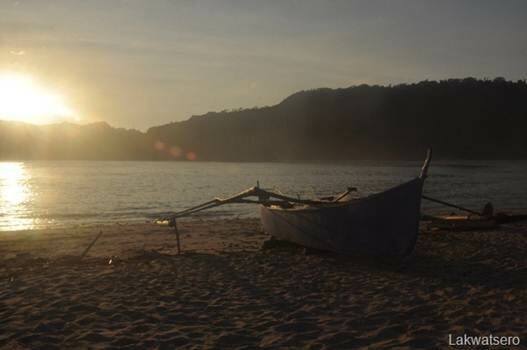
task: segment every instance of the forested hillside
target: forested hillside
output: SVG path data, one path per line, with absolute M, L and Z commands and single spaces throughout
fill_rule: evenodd
M 295 93 L 275 106 L 231 111 L 212 112 L 183 121 L 150 128 L 147 132 L 113 128 L 105 123 L 85 125 L 62 124 L 39 126 L 9 122 L 0 122 L 0 159 L 153 159 L 235 161 L 341 161 L 357 159 L 421 159 L 428 145 L 434 148 L 436 158 L 461 159 L 527 159 L 527 85 L 525 81 L 512 82 L 499 78 L 492 80 L 479 80 L 468 78 L 387 86 L 373 86 L 363 85 L 340 89 L 319 89 Z

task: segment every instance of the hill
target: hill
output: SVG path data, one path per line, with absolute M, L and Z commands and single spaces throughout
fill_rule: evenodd
M 125 160 L 152 159 L 191 159 L 218 161 L 343 161 L 355 159 L 421 159 L 426 148 L 433 146 L 436 158 L 459 159 L 527 159 L 527 103 L 527 83 L 523 81 L 512 82 L 499 78 L 492 80 L 481 80 L 468 78 L 385 86 L 373 86 L 363 85 L 340 89 L 319 89 L 294 93 L 275 106 L 208 113 L 179 122 L 153 127 L 144 133 L 135 130 L 115 129 L 104 123 L 81 126 L 70 124 L 39 126 L 16 123 L 0 122 L 0 159 L 121 159 Z
M 362 85 L 343 89 L 321 89 L 299 92 L 288 97 L 276 106 L 246 110 L 228 111 L 193 117 L 186 121 L 173 123 L 149 129 L 147 135 L 183 149 L 191 149 L 202 159 L 244 161 L 258 160 L 265 161 L 300 161 L 370 159 L 420 159 L 428 146 L 434 147 L 437 158 L 504 159 L 527 158 L 527 138 L 524 134 L 527 127 L 527 85 L 525 81 L 512 82 L 499 78 L 492 80 L 479 80 L 469 78 L 438 81 L 425 81 L 415 84 L 405 84 L 387 87 Z
M 0 159 L 7 160 L 127 160 L 158 159 L 157 153 L 153 151 L 144 133 L 134 130 L 113 128 L 104 122 L 85 125 L 80 125 L 65 123 L 40 126 L 24 123 L 0 121 Z

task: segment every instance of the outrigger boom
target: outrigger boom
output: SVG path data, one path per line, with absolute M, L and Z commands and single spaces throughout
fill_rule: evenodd
M 292 203 L 316 206 L 326 206 L 336 202 L 357 189 L 355 188 L 350 188 L 345 192 L 339 195 L 335 196 L 333 200 L 315 200 L 295 198 L 263 189 L 257 185 L 225 199 L 217 198 L 172 214 L 161 218 L 156 221 L 158 224 L 167 223 L 171 224 L 175 219 L 190 216 L 201 211 L 227 204 L 249 204 L 276 205 L 286 208 L 292 206 Z M 246 199 L 250 197 L 256 197 L 256 199 Z

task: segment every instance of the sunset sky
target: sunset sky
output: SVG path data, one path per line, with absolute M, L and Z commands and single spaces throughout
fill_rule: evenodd
M 472 76 L 480 78 L 501 76 L 514 80 L 527 78 L 527 1 L 390 1 L 278 1 L 120 0 L 17 1 L 0 0 L 0 74 L 31 76 L 41 91 L 48 91 L 48 111 L 68 111 L 67 117 L 82 122 L 104 120 L 115 126 L 142 129 L 212 111 L 275 104 L 296 91 L 321 87 L 345 87 L 356 84 L 391 84 L 431 79 Z M 13 80 L 8 79 L 4 91 L 9 91 Z

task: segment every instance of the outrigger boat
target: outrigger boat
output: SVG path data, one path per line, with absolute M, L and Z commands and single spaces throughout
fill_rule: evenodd
M 160 220 L 177 229 L 176 220 L 220 205 L 235 203 L 247 203 L 260 204 L 260 212 L 262 225 L 265 232 L 279 240 L 289 241 L 306 247 L 350 255 L 393 257 L 405 257 L 413 251 L 417 238 L 419 226 L 421 198 L 424 185 L 431 159 L 431 150 L 428 150 L 420 175 L 414 179 L 380 193 L 360 198 L 353 197 L 354 187 L 339 195 L 316 200 L 298 199 L 262 189 L 258 185 L 226 199 L 216 199 L 170 215 Z M 247 199 L 254 196 L 257 199 Z
M 264 231 L 279 239 L 293 242 L 307 247 L 351 255 L 383 256 L 404 257 L 410 254 L 414 249 L 418 233 L 420 214 L 420 207 L 422 191 L 431 158 L 429 151 L 419 177 L 383 192 L 354 200 L 349 193 L 334 201 L 320 205 L 296 205 L 290 208 L 285 208 L 275 205 L 262 205 L 260 209 L 261 219 Z

